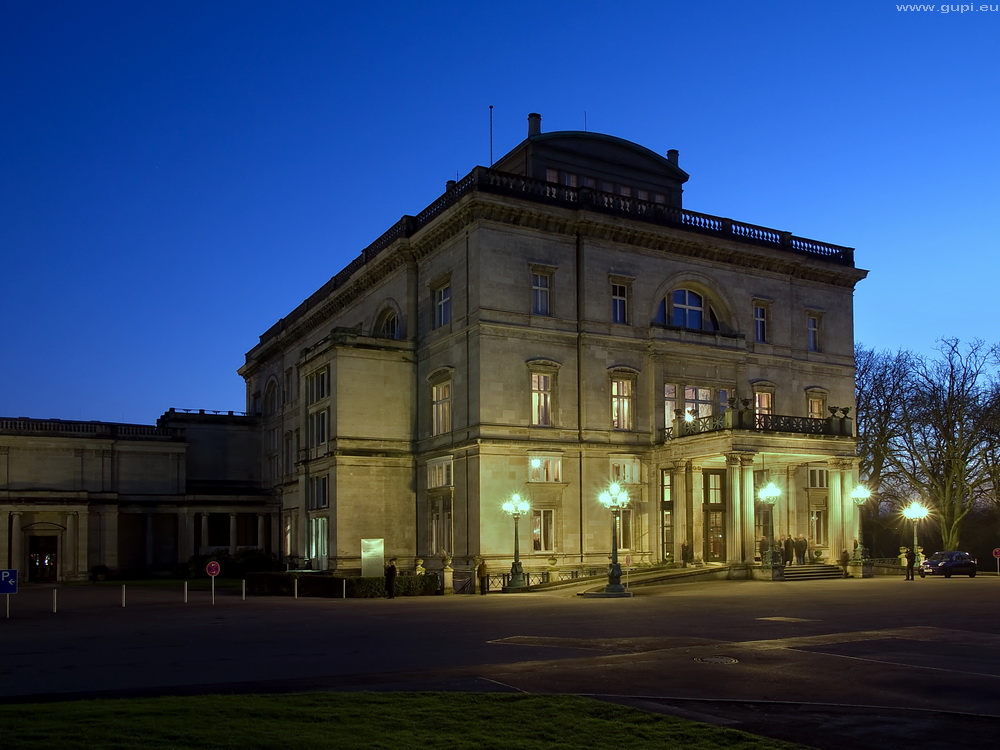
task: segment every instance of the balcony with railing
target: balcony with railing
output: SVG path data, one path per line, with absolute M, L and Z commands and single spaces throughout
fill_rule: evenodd
M 726 430 L 743 430 L 762 433 L 786 433 L 825 436 L 854 437 L 853 420 L 848 417 L 851 408 L 830 407 L 831 416 L 827 418 L 805 417 L 793 415 L 759 414 L 749 407 L 747 402 L 734 404 L 722 414 L 697 418 L 678 409 L 672 426 L 661 430 L 661 442 Z

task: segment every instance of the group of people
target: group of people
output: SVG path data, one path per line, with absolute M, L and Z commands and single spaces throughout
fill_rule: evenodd
M 806 564 L 806 558 L 809 548 L 809 541 L 802 535 L 795 537 L 788 535 L 783 539 L 775 538 L 775 551 L 780 554 L 780 562 L 791 565 L 794 559 L 794 564 L 801 565 Z M 769 545 L 766 537 L 761 537 L 758 544 L 761 557 L 763 559 Z

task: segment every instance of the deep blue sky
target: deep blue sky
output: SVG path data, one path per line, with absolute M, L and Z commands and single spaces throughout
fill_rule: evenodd
M 874 348 L 930 351 L 940 336 L 997 341 L 1000 138 L 1000 12 L 901 12 L 884 0 L 575 2 L 416 2 L 4 0 L 0 3 L 0 315 L 0 416 L 151 422 L 169 406 L 243 410 L 244 382 L 234 373 L 261 333 L 335 273 L 403 214 L 416 213 L 442 193 L 445 181 L 489 162 L 489 105 L 494 105 L 494 153 L 497 158 L 525 137 L 527 112 L 541 112 L 543 130 L 584 129 L 620 136 L 662 153 L 675 147 L 687 172 L 685 207 L 857 248 L 857 264 L 872 271 L 856 292 L 856 338 Z

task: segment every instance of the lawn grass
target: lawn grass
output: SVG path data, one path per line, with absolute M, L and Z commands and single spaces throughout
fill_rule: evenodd
M 678 747 L 687 750 L 791 750 L 802 746 L 663 715 L 658 715 L 582 697 L 484 693 L 308 693 L 288 695 L 220 695 L 117 700 L 94 700 L 0 706 L 1 745 L 7 750 L 66 748 L 191 748 L 288 749 L 332 748 L 338 750 L 406 750 L 416 748 L 487 750 L 579 750 L 617 748 L 670 750 Z

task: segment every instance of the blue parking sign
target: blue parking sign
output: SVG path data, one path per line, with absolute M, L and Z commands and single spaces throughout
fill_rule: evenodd
M 0 594 L 17 594 L 17 569 L 4 569 L 0 571 Z

